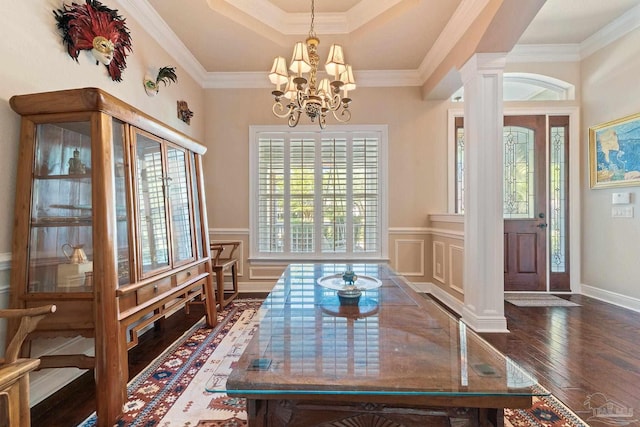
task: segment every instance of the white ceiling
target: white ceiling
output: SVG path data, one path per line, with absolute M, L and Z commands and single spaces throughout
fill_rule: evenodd
M 518 41 L 523 44 L 579 44 L 585 42 L 588 38 L 602 30 L 605 26 L 640 4 L 640 0 L 548 0 Z
M 124 10 L 140 19 L 142 25 L 173 53 L 181 66 L 205 79 L 213 75 L 233 73 L 268 73 L 275 56 L 284 56 L 289 62 L 294 42 L 305 39 L 309 31 L 311 0 L 118 0 Z M 485 4 L 490 0 L 315 0 L 315 32 L 320 39 L 319 54 L 323 62 L 331 43 L 339 43 L 343 45 L 347 62 L 352 65 L 356 74 L 371 71 L 393 73 L 424 69 L 426 60 L 443 30 L 465 25 L 471 10 L 479 4 Z M 519 45 L 580 45 L 602 33 L 611 23 L 633 14 L 636 26 L 640 12 L 640 0 L 547 0 L 518 41 Z M 504 0 L 508 2 L 520 2 L 525 0 Z

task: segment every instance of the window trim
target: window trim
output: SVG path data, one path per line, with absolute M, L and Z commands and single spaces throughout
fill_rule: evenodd
M 254 125 L 249 127 L 249 225 L 249 260 L 262 262 L 275 261 L 283 262 L 308 261 L 347 261 L 388 262 L 388 125 L 333 125 L 328 129 L 320 130 L 318 126 L 308 125 L 299 125 L 294 128 L 283 125 Z M 322 254 L 317 253 L 305 254 L 279 254 L 265 255 L 258 251 L 258 208 L 257 203 L 259 171 L 258 147 L 259 135 L 266 133 L 276 134 L 315 135 L 329 135 L 334 132 L 339 133 L 351 132 L 378 133 L 380 138 L 379 157 L 378 161 L 380 166 L 379 184 L 380 250 L 370 255 L 366 253 L 342 253 Z

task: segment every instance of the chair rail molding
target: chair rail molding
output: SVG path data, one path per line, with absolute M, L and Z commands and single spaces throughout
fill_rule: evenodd
M 394 234 L 429 234 L 429 228 L 425 227 L 389 227 L 388 229 L 388 233 L 389 235 Z
M 227 235 L 249 235 L 250 233 L 249 228 L 209 228 L 209 232 L 210 236 Z

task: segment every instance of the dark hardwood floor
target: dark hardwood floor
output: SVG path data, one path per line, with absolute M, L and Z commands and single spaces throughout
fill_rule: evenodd
M 582 306 L 566 307 L 522 308 L 505 302 L 505 313 L 510 334 L 483 334 L 484 338 L 536 377 L 539 382 L 584 420 L 592 416 L 594 412 L 584 404 L 591 395 L 594 406 L 604 404 L 606 399 L 625 408 L 632 409 L 636 419 L 640 420 L 640 313 L 622 308 L 581 295 L 562 296 Z M 594 422 L 593 426 L 605 426 L 599 422 Z M 629 425 L 640 425 L 639 421 Z
M 536 377 L 540 383 L 586 421 L 593 412 L 583 404 L 591 394 L 602 393 L 593 399 L 607 398 L 627 408 L 633 408 L 636 418 L 640 418 L 640 313 L 625 309 L 580 295 L 561 296 L 577 303 L 581 307 L 562 307 L 522 308 L 505 302 L 505 313 L 510 334 L 481 334 L 493 345 Z M 93 376 L 90 372 L 31 409 L 33 426 L 61 427 L 76 426 L 94 411 L 95 397 Z M 166 320 L 162 331 L 150 331 L 143 335 L 138 346 L 130 350 L 130 377 L 134 376 L 156 357 L 162 350 L 176 339 L 190 326 L 202 317 L 203 311 L 196 305 L 187 316 L 182 310 Z

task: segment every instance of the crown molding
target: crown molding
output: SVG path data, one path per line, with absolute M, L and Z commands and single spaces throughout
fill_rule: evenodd
M 541 62 L 575 62 L 581 60 L 580 49 L 580 44 L 524 44 L 526 45 L 516 45 L 507 56 L 507 62 L 512 63 Z
M 264 89 L 271 88 L 274 86 L 269 81 L 267 72 L 208 72 L 201 86 L 206 89 L 222 89 L 257 88 Z
M 310 17 L 310 12 L 298 13 L 288 13 L 266 0 L 224 0 L 229 6 L 285 35 L 297 35 L 309 33 Z M 328 34 L 347 34 L 355 30 L 401 2 L 401 0 L 363 0 L 344 13 L 315 13 L 314 28 L 317 33 Z M 219 7 L 214 1 L 208 0 L 209 7 L 218 11 Z M 242 19 L 238 19 L 238 23 L 245 25 Z
M 371 21 L 383 13 L 402 2 L 404 0 L 362 0 L 346 12 L 347 21 L 349 32 L 353 31 Z
M 580 55 L 582 60 L 587 57 L 617 40 L 632 31 L 640 27 L 640 4 L 630 10 L 626 13 L 613 21 L 585 40 L 580 45 Z
M 243 18 L 245 15 L 270 27 L 279 33 L 285 35 L 295 35 L 308 34 L 310 27 L 310 12 L 298 13 L 288 13 L 266 0 L 224 0 L 227 7 L 230 6 L 241 14 L 231 12 L 226 15 L 241 25 L 248 26 L 248 22 Z M 315 13 L 314 27 L 317 32 L 332 34 L 344 34 L 350 31 L 346 14 L 342 13 Z M 214 1 L 208 0 L 207 3 L 210 8 L 219 12 L 224 5 L 219 5 L 220 1 Z
M 151 5 L 148 0 L 112 0 L 117 4 L 129 15 L 127 19 L 130 17 L 136 20 L 149 35 L 153 35 L 153 37 L 166 52 L 175 59 L 178 64 L 201 86 L 207 75 L 206 70 L 193 55 L 187 46 L 182 42 Z

